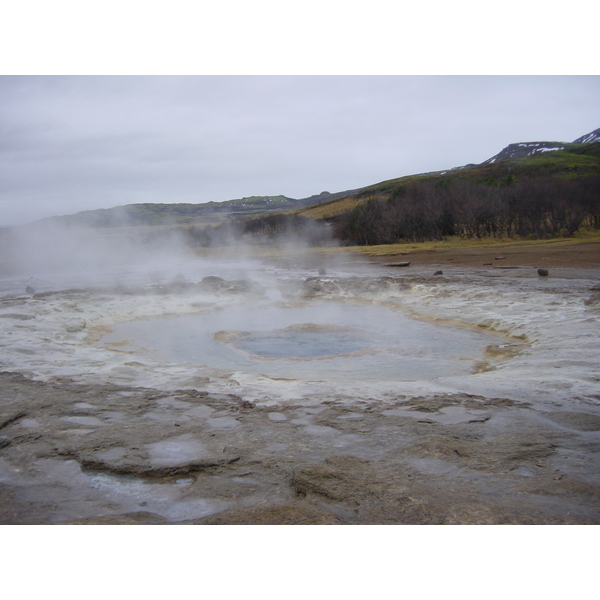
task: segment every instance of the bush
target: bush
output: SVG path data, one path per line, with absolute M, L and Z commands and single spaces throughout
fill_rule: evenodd
M 402 242 L 418 242 L 443 239 L 448 236 L 459 235 L 470 238 L 497 236 L 548 237 L 558 235 L 573 235 L 582 224 L 600 229 L 600 176 L 572 179 L 531 178 L 520 181 L 509 175 L 504 181 L 490 181 L 474 182 L 462 179 L 415 182 L 396 188 L 386 197 L 372 197 L 341 217 L 335 225 L 336 236 L 345 243 L 360 245 L 375 245 Z

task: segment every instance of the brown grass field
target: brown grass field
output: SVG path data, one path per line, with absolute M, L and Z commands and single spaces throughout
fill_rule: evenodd
M 401 244 L 384 246 L 356 247 L 347 250 L 369 256 L 378 262 L 396 262 L 409 261 L 413 266 L 442 265 L 452 265 L 466 267 L 500 267 L 523 266 L 542 268 L 596 269 L 600 267 L 600 237 L 567 238 L 548 240 L 522 241 L 500 241 L 480 240 L 437 242 L 431 242 L 420 244 Z

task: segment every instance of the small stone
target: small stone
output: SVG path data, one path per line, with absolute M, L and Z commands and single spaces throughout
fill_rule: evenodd
M 79 320 L 81 321 L 75 321 L 69 324 L 65 327 L 66 331 L 70 333 L 74 333 L 82 331 L 86 326 L 86 322 L 83 320 Z
M 216 285 L 226 282 L 223 278 L 215 276 L 205 276 L 207 277 L 202 278 L 201 283 L 206 284 L 212 285 Z
M 443 271 L 442 270 L 438 270 L 434 272 L 434 276 L 436 276 L 443 275 Z
M 539 268 L 537 271 L 538 275 L 541 276 L 548 276 L 549 273 L 547 269 L 545 269 Z
M 393 267 L 406 267 L 410 266 L 411 263 L 408 261 L 402 261 L 404 262 L 392 263 L 387 264 L 384 266 Z

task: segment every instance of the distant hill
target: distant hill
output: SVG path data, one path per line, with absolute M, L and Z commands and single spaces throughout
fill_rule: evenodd
M 489 164 L 500 161 L 525 157 L 548 152 L 557 151 L 578 152 L 577 144 L 591 144 L 600 142 L 600 129 L 596 130 L 578 138 L 571 143 L 542 141 L 540 142 L 524 142 L 511 144 L 505 148 L 499 153 L 481 164 Z
M 331 193 L 325 191 L 320 194 L 301 199 L 290 198 L 283 195 L 271 196 L 254 196 L 220 202 L 211 202 L 195 204 L 189 203 L 143 203 L 119 206 L 111 208 L 84 211 L 70 215 L 58 216 L 43 219 L 35 223 L 53 222 L 68 225 L 77 225 L 98 228 L 112 228 L 146 226 L 170 226 L 193 225 L 198 226 L 221 223 L 228 220 L 254 218 L 288 211 L 355 193 L 359 190 L 348 190 L 343 192 Z
M 505 148 L 499 153 L 493 157 L 483 162 L 482 164 L 491 164 L 499 161 L 526 157 L 547 152 L 565 150 L 567 144 L 556 142 L 527 142 L 511 144 Z
M 573 143 L 586 144 L 591 143 L 600 142 L 600 128 L 581 137 L 576 139 Z

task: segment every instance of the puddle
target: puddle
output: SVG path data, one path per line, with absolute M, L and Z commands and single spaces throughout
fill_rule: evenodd
M 236 427 L 240 425 L 239 421 L 232 417 L 217 417 L 215 418 L 210 418 L 206 420 L 206 424 L 210 427 L 217 429 L 227 429 Z
M 181 478 L 171 482 L 150 481 L 139 478 L 82 470 L 76 460 L 39 459 L 35 464 L 43 476 L 34 480 L 24 479 L 19 471 L 0 459 L 0 483 L 22 486 L 22 494 L 27 501 L 44 505 L 46 522 L 57 522 L 80 518 L 97 517 L 143 511 L 155 514 L 173 522 L 199 518 L 224 510 L 230 506 L 230 502 L 199 497 L 187 497 L 187 488 L 194 483 L 192 478 Z M 115 448 L 105 452 L 115 457 L 123 452 L 124 448 Z
M 268 418 L 273 421 L 278 422 L 282 422 L 287 421 L 287 418 L 283 413 L 271 412 L 269 413 L 268 414 Z
M 334 436 L 339 434 L 340 432 L 334 428 L 327 426 L 311 425 L 307 425 L 309 426 L 304 427 L 304 431 L 310 435 L 319 436 Z
M 520 475 L 526 477 L 535 477 L 535 473 L 528 468 L 524 466 L 520 466 L 512 470 L 512 472 Z
M 445 475 L 457 473 L 460 470 L 450 462 L 435 458 L 417 458 L 409 457 L 406 462 L 415 468 L 421 473 L 429 475 Z
M 188 434 L 171 438 L 153 443 L 147 445 L 148 452 L 152 465 L 156 467 L 176 465 L 191 461 L 204 459 L 208 454 L 204 444 L 194 439 L 192 435 Z
M 210 416 L 214 411 L 214 409 L 209 407 L 205 405 L 199 405 L 185 411 L 185 415 L 196 418 L 205 418 Z
M 222 501 L 199 498 L 188 498 L 182 497 L 182 492 L 189 483 L 185 481 L 177 481 L 173 483 L 159 483 L 101 473 L 85 474 L 89 487 L 101 493 L 105 499 L 122 505 L 122 512 L 144 511 L 154 513 L 172 521 L 200 518 L 226 508 L 229 504 Z

